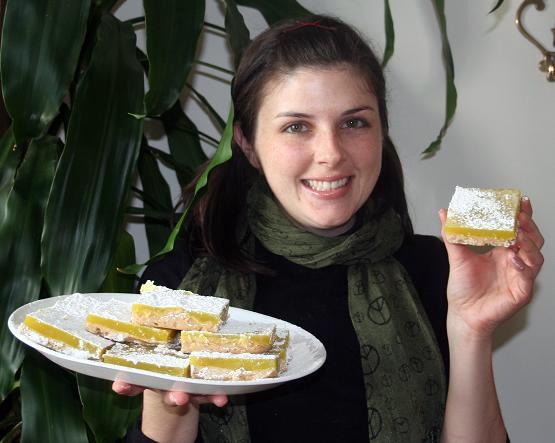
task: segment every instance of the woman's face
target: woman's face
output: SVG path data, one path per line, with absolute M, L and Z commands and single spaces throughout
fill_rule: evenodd
M 338 67 L 334 68 L 302 68 L 267 82 L 258 114 L 253 146 L 243 141 L 242 145 L 252 165 L 260 169 L 278 201 L 291 218 L 299 224 L 308 228 L 326 229 L 340 226 L 348 222 L 369 197 L 377 181 L 381 169 L 382 153 L 382 131 L 377 100 L 364 79 L 354 69 Z

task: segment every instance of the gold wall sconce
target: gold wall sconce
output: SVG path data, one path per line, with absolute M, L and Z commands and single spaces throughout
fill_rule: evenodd
M 552 82 L 555 81 L 555 51 L 547 51 L 544 46 L 525 29 L 522 22 L 522 16 L 524 9 L 531 5 L 535 5 L 537 10 L 541 11 L 545 9 L 545 2 L 542 0 L 524 0 L 518 9 L 515 20 L 517 27 L 524 37 L 540 50 L 543 55 L 543 59 L 540 61 L 539 66 L 540 71 L 545 72 L 548 81 Z M 555 47 L 555 28 L 551 29 L 553 36 L 553 44 Z

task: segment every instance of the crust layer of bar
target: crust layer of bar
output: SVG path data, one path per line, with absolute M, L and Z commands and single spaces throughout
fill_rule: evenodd
M 517 229 L 517 217 L 520 207 L 521 192 L 515 189 L 498 189 L 464 188 L 457 186 L 450 203 L 444 230 L 448 241 L 452 243 L 460 243 L 479 246 L 489 245 L 496 246 L 508 246 L 515 243 Z

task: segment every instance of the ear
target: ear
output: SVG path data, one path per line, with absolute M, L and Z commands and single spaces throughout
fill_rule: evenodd
M 243 133 L 239 124 L 234 124 L 234 140 L 241 149 L 252 166 L 257 169 L 260 169 L 260 164 L 256 155 L 254 148 L 250 142 L 246 138 Z

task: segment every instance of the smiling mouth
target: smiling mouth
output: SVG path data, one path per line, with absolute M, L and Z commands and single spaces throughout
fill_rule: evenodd
M 320 192 L 333 191 L 344 187 L 348 184 L 352 177 L 346 177 L 337 180 L 329 181 L 323 180 L 303 179 L 302 182 L 304 185 L 315 191 Z

